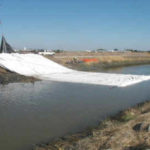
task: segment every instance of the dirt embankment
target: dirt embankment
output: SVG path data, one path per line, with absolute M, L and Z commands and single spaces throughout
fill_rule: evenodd
M 52 57 L 50 56 L 45 56 L 50 59 L 51 59 L 56 62 L 70 68 L 78 70 L 87 71 L 101 71 L 108 68 L 119 67 L 134 65 L 149 64 L 150 64 L 150 53 L 148 52 L 96 52 L 98 53 L 90 52 L 92 53 L 84 52 L 62 52 L 64 53 L 59 53 Z M 94 62 L 85 62 L 83 61 L 87 58 L 88 59 L 95 59 L 98 61 Z
M 0 84 L 5 84 L 17 82 L 33 82 L 38 80 L 32 77 L 28 77 L 14 73 L 0 67 Z
M 96 128 L 92 128 L 89 130 L 84 131 L 86 132 L 76 134 L 69 136 L 64 137 L 46 144 L 41 144 L 37 146 L 34 150 L 149 150 L 150 148 L 150 102 L 146 102 L 135 107 L 122 112 L 121 112 L 114 117 L 112 117 L 100 123 L 100 125 Z

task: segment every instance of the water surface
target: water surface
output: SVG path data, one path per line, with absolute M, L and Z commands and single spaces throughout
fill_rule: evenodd
M 124 109 L 146 100 L 150 100 L 150 81 L 144 82 L 127 87 L 121 88 L 115 88 L 107 86 L 102 86 L 83 84 L 64 83 L 45 81 L 41 81 L 34 84 L 28 83 L 15 83 L 3 86 L 0 86 L 0 149 L 9 150 L 29 150 L 37 143 L 48 141 L 56 137 L 62 136 L 68 134 L 74 133 L 82 130 L 90 126 L 96 125 L 100 120 L 105 118 L 106 116 L 114 114 L 120 110 Z M 137 74 L 141 74 L 150 75 L 150 65 L 142 65 L 144 66 L 139 66 L 122 68 L 116 71 L 109 70 L 108 72 L 128 73 Z
M 104 70 L 104 72 L 111 73 L 126 74 L 131 74 L 136 75 L 134 74 L 139 75 L 150 75 L 150 65 L 149 64 L 147 65 L 139 65 L 133 66 L 123 67 L 109 68 Z

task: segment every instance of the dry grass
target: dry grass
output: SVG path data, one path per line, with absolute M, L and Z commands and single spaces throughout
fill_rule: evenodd
M 24 82 L 22 83 L 27 82 L 32 82 L 32 83 L 36 81 L 40 81 L 39 80 L 34 78 L 35 77 L 28 77 L 21 75 L 20 75 L 16 73 L 14 73 L 0 67 L 0 84 L 5 84 L 19 82 Z
M 0 68 L 0 74 L 7 73 L 9 72 L 1 67 Z
M 150 131 L 147 130 L 147 126 L 148 128 L 150 124 L 150 102 L 146 102 L 135 107 L 119 113 L 119 114 L 114 117 L 112 117 L 102 122 L 98 127 L 85 132 L 83 134 L 79 134 L 60 139 L 60 140 L 44 145 L 37 147 L 36 146 L 36 150 L 105 150 L 109 149 L 114 150 L 145 150 L 146 148 L 150 148 Z M 142 126 L 138 129 L 140 130 L 135 130 L 135 127 L 139 125 L 142 124 Z
M 117 67 L 129 65 L 148 64 L 150 64 L 150 53 L 146 52 L 140 53 L 132 52 L 113 52 L 115 53 L 109 52 L 90 53 L 84 52 L 62 52 L 64 53 L 59 53 L 52 57 L 50 56 L 45 56 L 48 58 L 58 63 L 71 68 L 79 70 L 90 71 L 88 70 L 93 71 L 93 65 L 95 70 L 96 68 L 102 68 Z M 74 62 L 74 59 L 78 60 L 76 61 L 78 62 L 82 62 L 83 58 L 84 60 L 86 58 L 95 58 L 99 60 L 98 62 L 90 63 L 78 63 Z

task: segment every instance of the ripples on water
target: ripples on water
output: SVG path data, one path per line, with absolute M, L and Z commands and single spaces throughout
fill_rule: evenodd
M 150 99 L 150 81 L 145 82 L 124 88 L 115 88 L 104 86 L 99 86 L 93 85 L 64 83 L 52 82 L 41 81 L 34 84 L 28 83 L 16 83 L 3 86 L 0 86 L 0 120 L 1 118 L 0 127 L 0 149 L 9 150 L 25 150 L 33 148 L 33 144 L 49 140 L 55 137 L 61 136 L 83 130 L 84 129 L 89 126 L 96 125 L 100 119 L 104 119 L 107 115 L 113 114 L 120 110 L 124 109 L 137 103 Z M 150 65 L 144 65 L 143 67 L 141 66 L 123 68 L 123 69 L 116 72 L 121 73 L 144 74 L 150 74 Z M 110 69 L 109 72 L 113 72 Z

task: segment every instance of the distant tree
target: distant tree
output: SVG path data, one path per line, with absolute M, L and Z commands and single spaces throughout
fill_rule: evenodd
M 127 49 L 124 51 L 128 51 L 133 52 L 135 50 L 131 49 Z
M 65 51 L 64 50 L 56 49 L 58 50 L 52 50 L 56 53 L 60 53 Z
M 114 51 L 118 51 L 117 47 L 116 49 L 115 47 Z
M 128 49 L 126 49 L 126 51 L 135 52 L 140 52 L 141 50 Z
M 98 48 L 100 49 L 97 49 L 97 51 L 104 51 L 106 50 L 102 48 Z

